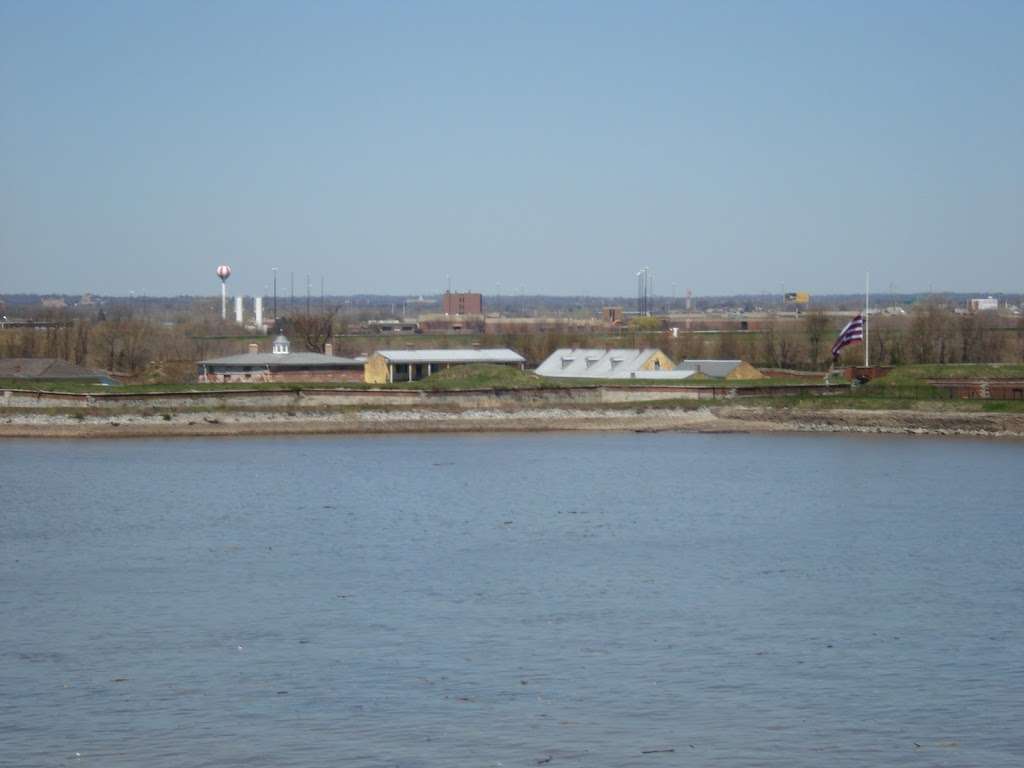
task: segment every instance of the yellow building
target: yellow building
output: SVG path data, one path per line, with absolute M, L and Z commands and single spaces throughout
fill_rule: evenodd
M 521 370 L 525 365 L 525 358 L 510 349 L 445 349 L 441 350 L 380 350 L 374 353 L 367 359 L 364 369 L 364 379 L 367 384 L 385 384 L 423 379 L 432 374 L 456 365 L 473 364 L 494 364 L 515 366 Z
M 692 371 L 697 376 L 713 379 L 734 380 L 758 380 L 766 377 L 756 368 L 743 360 L 704 360 L 692 359 L 683 361 L 677 366 L 677 370 Z

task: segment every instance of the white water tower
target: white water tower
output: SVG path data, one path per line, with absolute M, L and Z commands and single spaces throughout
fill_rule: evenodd
M 231 276 L 231 268 L 227 265 L 221 265 L 217 267 L 216 274 L 221 279 L 222 292 L 222 320 L 226 320 L 226 280 Z

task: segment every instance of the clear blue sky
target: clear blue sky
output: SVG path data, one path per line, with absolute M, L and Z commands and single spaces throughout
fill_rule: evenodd
M 696 295 L 805 289 L 816 293 L 860 291 L 866 268 L 881 288 L 1024 291 L 1024 2 L 760 2 L 379 2 L 0 2 L 0 292 L 216 293 L 216 264 L 232 265 L 231 290 L 252 293 L 270 282 L 272 269 L 326 278 L 328 292 L 437 292 L 449 274 L 458 289 L 538 293 L 631 294 L 636 268 L 651 266 L 659 294 L 692 287 Z

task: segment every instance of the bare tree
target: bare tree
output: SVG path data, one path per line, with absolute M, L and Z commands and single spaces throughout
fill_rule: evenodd
M 803 317 L 803 324 L 809 347 L 807 352 L 811 369 L 817 369 L 821 357 L 820 353 L 822 342 L 827 333 L 829 322 L 827 315 L 820 310 L 813 310 L 806 313 Z
M 916 363 L 949 363 L 952 350 L 953 334 L 951 330 L 951 316 L 948 309 L 935 300 L 931 300 L 914 309 L 907 338 L 911 360 Z
M 334 331 L 334 322 L 338 307 L 319 313 L 302 314 L 285 319 L 284 323 L 290 335 L 294 336 L 297 341 L 301 341 L 307 351 L 323 353 L 327 342 L 332 338 Z
M 1018 319 L 1016 328 L 1017 346 L 1017 356 L 1020 361 L 1024 362 L 1024 313 Z

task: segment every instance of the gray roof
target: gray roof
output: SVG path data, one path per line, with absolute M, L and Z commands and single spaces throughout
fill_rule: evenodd
M 686 380 L 697 374 L 691 370 L 670 369 L 668 370 L 639 370 L 631 374 L 630 378 L 649 380 Z
M 312 368 L 349 368 L 362 366 L 367 361 L 365 357 L 346 358 L 308 352 L 304 353 L 274 354 L 270 353 L 246 353 L 199 361 L 199 365 L 220 367 L 295 368 L 305 369 Z
M 513 350 L 505 348 L 496 349 L 436 349 L 414 350 L 379 350 L 375 353 L 385 357 L 390 363 L 401 364 L 450 363 L 525 363 L 525 359 Z
M 658 350 L 653 347 L 639 350 L 622 348 L 618 349 L 589 348 L 579 349 L 561 348 L 554 352 L 537 367 L 536 374 L 548 377 L 616 379 L 620 378 L 645 378 L 647 373 L 660 373 L 672 370 L 647 372 L 640 369 Z
M 696 359 L 687 359 L 677 365 L 677 370 L 687 370 L 701 373 L 712 378 L 725 378 L 730 374 L 741 364 L 742 360 L 718 360 Z
M 50 358 L 0 358 L 0 378 L 29 379 L 58 379 L 109 380 L 106 373 L 76 365 L 60 359 Z

